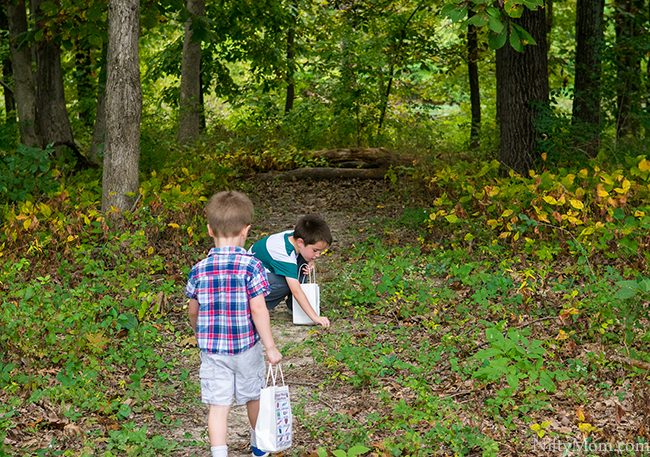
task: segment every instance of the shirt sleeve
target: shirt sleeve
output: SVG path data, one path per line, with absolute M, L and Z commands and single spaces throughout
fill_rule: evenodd
M 193 267 L 188 277 L 188 281 L 186 286 L 185 293 L 186 296 L 191 299 L 197 299 L 197 293 L 196 267 Z
M 271 292 L 270 287 L 265 270 L 260 261 L 254 263 L 250 279 L 247 285 L 247 291 L 249 298 L 253 298 L 261 294 L 265 296 Z

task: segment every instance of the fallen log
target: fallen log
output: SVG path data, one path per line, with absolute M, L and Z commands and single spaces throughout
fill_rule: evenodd
M 312 156 L 323 158 L 331 164 L 349 168 L 383 168 L 387 169 L 391 166 L 412 166 L 414 158 L 410 157 L 404 156 L 393 150 L 381 147 L 379 148 L 343 148 L 315 151 Z
M 336 168 L 328 167 L 320 168 L 308 167 L 282 172 L 275 172 L 261 173 L 257 174 L 258 178 L 264 180 L 272 180 L 276 179 L 284 181 L 295 180 L 303 180 L 307 179 L 318 180 L 345 179 L 361 179 L 382 180 L 387 173 L 387 169 L 373 168 Z
M 308 179 L 319 180 L 342 179 L 360 179 L 383 180 L 390 167 L 407 166 L 412 166 L 414 162 L 414 157 L 401 155 L 396 151 L 381 147 L 379 148 L 344 148 L 313 151 L 312 156 L 324 159 L 334 167 L 310 167 L 281 172 L 260 173 L 256 176 L 260 179 L 271 180 L 275 179 L 284 180 L 301 180 Z

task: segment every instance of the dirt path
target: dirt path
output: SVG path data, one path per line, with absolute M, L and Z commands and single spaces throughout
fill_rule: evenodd
M 255 223 L 250 235 L 251 242 L 271 233 L 291 229 L 303 214 L 316 213 L 322 216 L 330 226 L 335 240 L 327 255 L 320 258 L 317 263 L 321 287 L 336 279 L 336 272 L 341 261 L 340 254 L 353 243 L 367 238 L 369 232 L 380 230 L 371 224 L 373 219 L 399 214 L 403 208 L 400 202 L 387 202 L 387 184 L 383 182 L 318 182 L 314 183 L 298 182 L 294 183 L 257 183 L 254 191 L 250 193 L 256 209 Z M 290 387 L 292 405 L 305 400 L 307 413 L 313 414 L 329 407 L 323 403 L 313 401 L 314 390 L 318 389 L 319 380 L 314 378 L 314 372 L 318 371 L 303 342 L 321 327 L 294 325 L 284 303 L 270 311 L 274 337 L 284 356 L 283 364 L 286 382 Z M 229 454 L 234 457 L 250 455 L 249 439 L 250 435 L 245 406 L 233 406 L 230 413 L 228 434 Z M 182 430 L 177 431 L 178 439 L 188 432 L 197 440 L 203 439 L 207 442 L 207 407 L 197 405 L 197 409 L 184 415 Z M 308 451 L 315 449 L 319 443 L 308 437 L 296 423 L 293 430 L 294 440 L 300 449 Z M 188 359 L 191 381 L 198 383 L 198 358 Z M 322 302 L 322 311 L 326 313 L 337 304 Z M 333 326 L 344 326 L 347 322 L 340 320 L 331 322 Z M 177 455 L 192 455 L 189 449 L 181 449 Z M 198 456 L 209 455 L 208 451 L 199 451 Z

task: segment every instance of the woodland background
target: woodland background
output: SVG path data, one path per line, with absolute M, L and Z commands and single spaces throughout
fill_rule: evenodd
M 273 325 L 282 341 L 290 382 L 303 388 L 294 400 L 296 455 L 557 455 L 557 449 L 534 449 L 535 443 L 576 443 L 587 454 L 640 455 L 650 439 L 649 340 L 650 161 L 648 155 L 649 6 L 645 0 L 460 2 L 410 1 L 134 1 L 84 2 L 3 0 L 0 4 L 1 111 L 0 156 L 0 455 L 202 455 L 208 446 L 195 373 L 197 361 L 182 291 L 189 268 L 209 250 L 203 213 L 204 202 L 214 192 L 229 187 L 249 193 L 258 211 L 250 241 L 292 226 L 302 213 L 321 212 L 334 228 L 336 241 L 321 261 L 324 310 L 336 324 L 330 330 L 294 332 L 283 314 L 273 314 Z M 244 437 L 234 436 L 233 452 L 247 453 Z

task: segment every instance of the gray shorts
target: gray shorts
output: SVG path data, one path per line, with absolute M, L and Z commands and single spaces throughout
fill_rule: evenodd
M 260 398 L 260 390 L 264 385 L 264 378 L 266 370 L 261 341 L 251 348 L 244 352 L 234 355 L 226 355 L 201 352 L 200 356 L 202 361 L 200 371 L 202 402 L 206 404 L 225 406 L 231 406 L 234 393 L 236 404 L 241 405 Z

